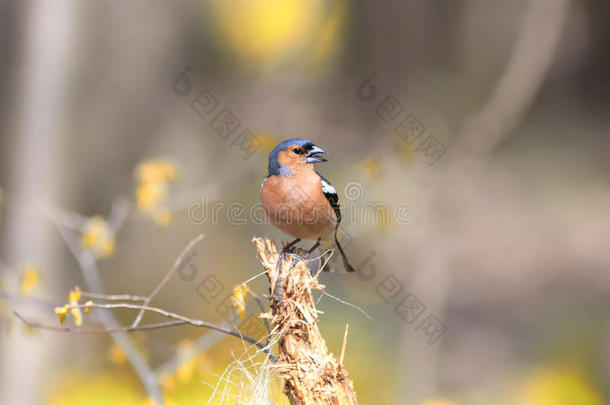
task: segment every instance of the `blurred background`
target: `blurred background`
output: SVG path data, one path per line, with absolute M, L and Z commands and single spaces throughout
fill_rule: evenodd
M 167 283 L 150 305 L 221 324 L 234 287 L 263 271 L 250 240 L 254 236 L 290 239 L 256 217 L 260 181 L 266 174 L 267 154 L 280 140 L 304 136 L 330 152 L 329 161 L 317 168 L 336 188 L 347 213 L 341 235 L 358 274 L 321 274 L 321 281 L 339 301 L 324 295 L 318 303 L 321 330 L 331 351 L 339 354 L 346 324 L 350 324 L 345 361 L 361 404 L 610 404 L 610 209 L 610 130 L 610 3 L 604 0 L 429 1 L 263 0 L 155 2 L 0 0 L 0 404 L 147 404 L 164 397 L 167 404 L 203 404 L 209 399 L 228 366 L 245 352 L 240 340 L 191 326 L 110 335 L 63 333 L 28 326 L 11 313 L 17 311 L 32 322 L 59 327 L 58 314 L 69 327 L 108 327 L 131 324 L 136 312 L 93 310 L 88 316 L 61 309 L 69 300 L 88 301 L 75 290 L 146 296 L 157 286 L 187 244 L 202 232 L 206 237 L 191 250 L 191 262 Z M 255 300 L 246 298 L 247 333 L 264 336 Z M 247 284 L 258 295 L 268 292 L 265 278 L 259 277 Z M 142 323 L 162 322 L 165 318 L 146 315 Z

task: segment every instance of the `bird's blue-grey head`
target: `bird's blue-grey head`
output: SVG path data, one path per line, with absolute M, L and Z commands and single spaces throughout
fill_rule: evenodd
M 318 154 L 327 154 L 327 152 L 321 148 L 317 147 L 314 143 L 306 139 L 299 138 L 297 139 L 290 139 L 282 142 L 273 149 L 269 156 L 268 170 L 270 175 L 276 175 L 291 176 L 296 166 L 328 161 Z

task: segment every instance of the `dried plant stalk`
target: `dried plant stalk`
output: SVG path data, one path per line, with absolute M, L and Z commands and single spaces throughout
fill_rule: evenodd
M 276 337 L 278 344 L 278 360 L 273 366 L 280 374 L 285 381 L 284 390 L 292 405 L 327 404 L 339 405 L 348 404 L 357 404 L 357 397 L 347 371 L 329 351 L 317 325 L 318 319 L 317 312 L 311 290 L 315 289 L 320 290 L 325 287 L 318 283 L 317 277 L 312 277 L 306 261 L 298 261 L 291 269 L 293 256 L 287 256 L 278 267 L 279 255 L 276 244 L 268 239 L 254 238 L 253 242 L 257 249 L 261 262 L 266 269 L 270 285 L 270 307 L 272 313 L 268 314 L 274 329 L 280 335 Z M 280 274 L 282 285 L 282 299 L 275 299 L 272 293 Z

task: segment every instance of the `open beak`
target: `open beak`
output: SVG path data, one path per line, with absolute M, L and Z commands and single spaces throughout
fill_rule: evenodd
M 325 162 L 328 160 L 316 155 L 323 154 L 327 154 L 329 153 L 324 150 L 316 146 L 312 146 L 314 147 L 308 152 L 306 162 L 309 163 Z

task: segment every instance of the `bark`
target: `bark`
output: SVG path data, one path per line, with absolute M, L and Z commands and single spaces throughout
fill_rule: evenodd
M 292 405 L 317 404 L 357 404 L 357 397 L 347 371 L 328 349 L 318 327 L 318 314 L 312 294 L 312 290 L 321 290 L 325 287 L 319 283 L 317 277 L 312 277 L 306 261 L 300 260 L 291 268 L 294 256 L 285 256 L 278 267 L 279 254 L 275 243 L 268 239 L 254 238 L 253 242 L 257 249 L 261 262 L 266 269 L 270 285 L 270 314 L 267 314 L 274 329 L 279 334 L 275 337 L 278 347 L 278 361 L 273 365 L 285 381 L 284 390 Z M 281 299 L 274 298 L 273 290 L 281 274 Z

